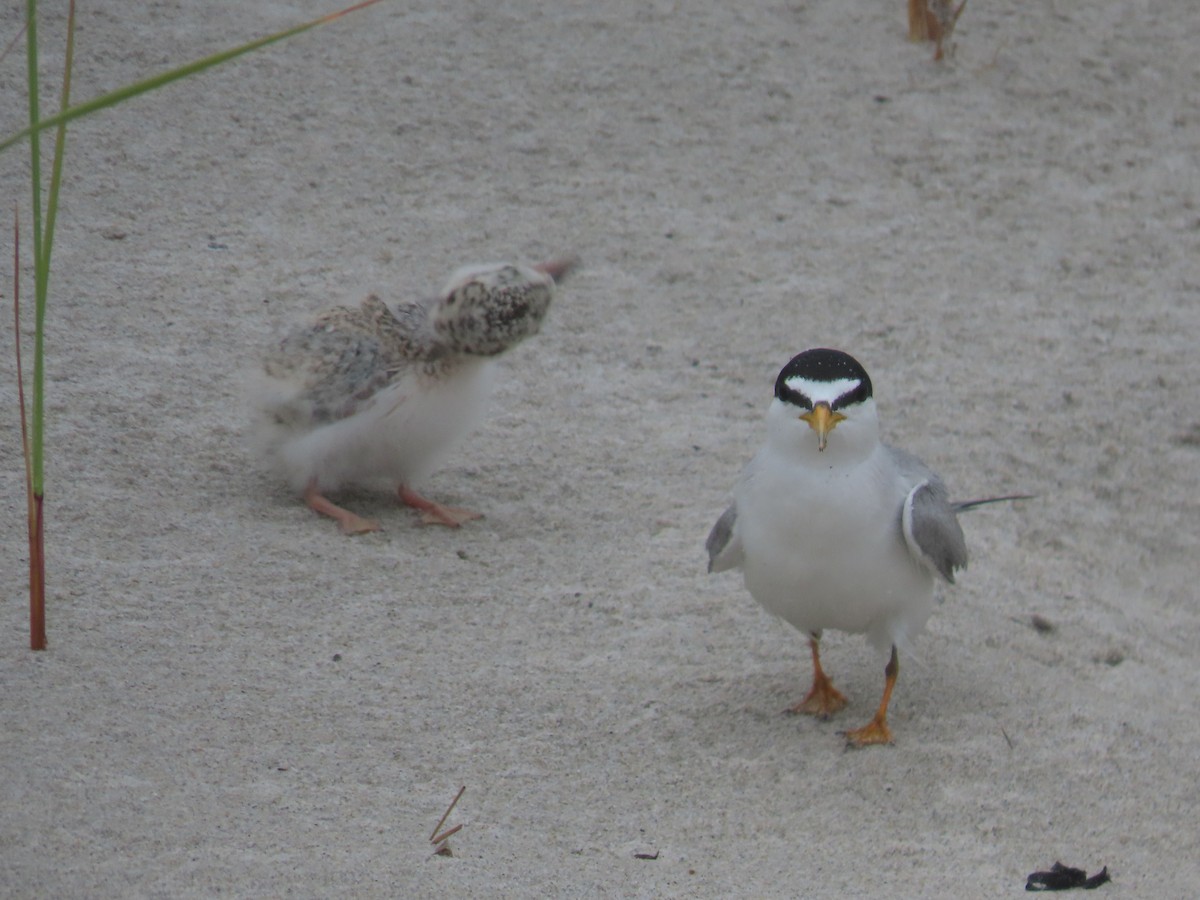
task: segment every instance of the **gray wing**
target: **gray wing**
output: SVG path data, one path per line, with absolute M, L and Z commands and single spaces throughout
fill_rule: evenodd
M 708 573 L 715 573 L 738 567 L 743 563 L 743 550 L 740 538 L 736 533 L 736 504 L 731 504 L 716 522 L 706 540 L 705 546 L 709 556 Z
M 936 476 L 932 475 L 911 490 L 905 499 L 901 517 L 902 530 L 908 547 L 915 558 L 938 573 L 949 583 L 953 583 L 955 570 L 966 568 L 968 557 L 964 536 L 957 519 L 954 505 L 949 501 L 946 489 Z
M 321 314 L 312 323 L 292 329 L 264 359 L 264 373 L 274 383 L 264 407 L 280 425 L 304 428 L 341 419 L 354 414 L 369 399 L 407 369 L 433 360 L 441 350 L 431 336 L 428 323 L 431 300 L 404 304 L 393 310 L 378 297 L 370 294 L 358 308 L 338 307 Z
M 940 478 L 917 457 L 890 445 L 888 449 L 901 475 L 914 485 L 905 499 L 901 515 L 901 526 L 905 541 L 915 559 L 942 576 L 948 583 L 953 583 L 955 570 L 966 568 L 968 560 L 965 538 L 956 517 L 957 507 L 949 499 L 948 492 Z
M 322 423 L 342 418 L 353 413 L 359 404 L 388 382 L 389 376 L 379 341 L 369 335 L 314 326 L 297 329 L 290 333 L 267 359 L 264 366 L 267 376 L 288 387 L 281 389 L 274 413 L 278 421 Z

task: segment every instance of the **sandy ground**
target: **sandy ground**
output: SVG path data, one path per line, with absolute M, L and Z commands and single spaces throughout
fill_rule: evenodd
M 906 41 L 903 2 L 492 1 L 384 5 L 72 127 L 48 323 L 49 652 L 27 650 L 26 555 L 12 353 L 1 353 L 0 895 L 17 898 L 247 896 L 992 897 L 1022 893 L 1026 875 L 1057 860 L 1114 875 L 1101 897 L 1194 897 L 1200 877 L 1197 557 L 1200 508 L 1200 17 L 1192 0 L 988 0 L 966 8 L 948 65 Z M 838 730 L 864 723 L 879 698 L 882 665 L 860 637 L 829 634 L 825 660 L 852 705 L 834 722 L 781 715 L 810 677 L 803 638 L 759 609 L 734 574 L 706 577 L 703 541 L 740 468 L 760 443 L 774 375 L 792 354 L 814 344 L 848 349 L 871 371 L 887 437 L 941 470 L 956 497 L 1027 490 L 1037 501 L 977 511 L 964 520 L 973 560 L 904 667 L 892 710 L 895 746 L 847 753 Z M 424 487 L 435 498 L 486 512 L 462 531 L 426 528 L 382 494 L 342 498 L 386 530 L 351 540 L 305 509 L 248 449 L 242 379 L 285 322 L 373 290 L 398 299 L 429 292 L 462 262 L 582 255 L 541 334 L 508 356 L 490 420 Z M 74 96 L 81 98 L 329 10 L 323 3 L 105 2 L 81 3 Z M 20 48 L 0 64 L 0 119 L 7 134 L 25 119 Z M 0 156 L 4 202 L 27 204 L 25 152 Z M 452 856 L 432 857 L 429 833 L 461 785 Z M 42 23 L 49 91 L 61 52 L 62 16 L 50 9 Z M 0 18 L 5 42 L 20 23 L 13 3 Z

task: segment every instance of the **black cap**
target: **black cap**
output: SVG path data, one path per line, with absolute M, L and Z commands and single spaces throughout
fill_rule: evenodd
M 847 405 L 863 402 L 872 396 L 872 384 L 867 372 L 857 360 L 842 351 L 825 348 L 817 348 L 807 350 L 793 357 L 781 371 L 775 385 L 775 396 L 784 402 L 811 410 L 813 401 L 803 393 L 789 386 L 788 381 L 799 378 L 815 382 L 857 381 L 857 386 L 836 399 L 832 406 L 834 410 Z

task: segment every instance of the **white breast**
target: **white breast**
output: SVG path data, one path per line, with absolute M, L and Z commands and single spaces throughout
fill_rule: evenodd
M 824 467 L 801 465 L 766 446 L 736 492 L 739 530 L 745 553 L 744 572 L 747 589 L 766 608 L 805 633 L 829 629 L 866 634 L 882 650 L 894 642 L 904 644 L 920 631 L 932 610 L 932 576 L 912 559 L 900 533 L 900 510 L 908 488 L 881 446 L 859 465 Z

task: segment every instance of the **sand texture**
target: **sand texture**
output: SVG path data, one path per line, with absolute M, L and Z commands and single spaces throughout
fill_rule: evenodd
M 47 534 L 50 650 L 29 652 L 23 482 L 10 325 L 0 357 L 0 896 L 16 898 L 239 897 L 991 897 L 1024 895 L 1025 876 L 1056 861 L 1114 875 L 1096 897 L 1192 898 L 1200 888 L 1200 715 L 1200 14 L 1193 0 L 971 0 L 944 65 L 907 40 L 903 2 L 491 1 L 385 4 L 71 126 L 47 323 Z M 883 663 L 859 636 L 828 634 L 824 662 L 851 705 L 831 722 L 781 714 L 808 688 L 805 639 L 758 607 L 735 574 L 706 576 L 703 543 L 741 468 L 761 443 L 774 377 L 793 353 L 818 344 L 851 351 L 871 372 L 886 439 L 925 458 L 959 498 L 1021 491 L 1038 499 L 963 515 L 972 560 L 903 666 L 891 713 L 895 745 L 848 752 L 839 731 L 865 723 L 880 697 Z M 458 531 L 423 526 L 386 494 L 359 491 L 338 498 L 385 530 L 350 539 L 308 510 L 250 449 L 243 387 L 263 349 L 288 322 L 372 292 L 399 301 L 434 291 L 459 264 L 581 256 L 539 335 L 506 356 L 488 422 L 420 487 L 433 498 L 486 514 Z M 80 99 L 332 9 L 324 3 L 103 2 L 80 3 L 73 96 Z M 22 43 L 0 63 L 0 120 L 7 135 L 27 121 Z M 42 4 L 46 108 L 55 107 L 65 4 Z M 28 223 L 27 151 L 0 155 L 0 197 Z M 467 791 L 450 817 L 452 857 L 431 856 L 430 831 L 462 784 Z M 20 29 L 19 3 L 0 13 L 3 43 Z

